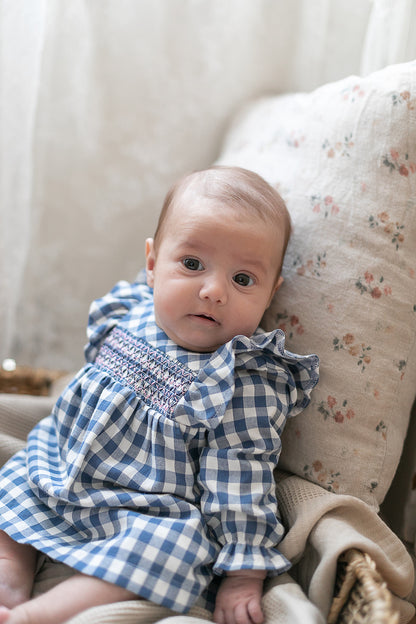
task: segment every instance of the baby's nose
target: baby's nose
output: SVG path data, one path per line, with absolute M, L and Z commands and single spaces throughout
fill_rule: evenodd
M 200 295 L 201 299 L 207 299 L 214 302 L 222 304 L 226 303 L 228 294 L 228 286 L 226 280 L 222 277 L 218 275 L 213 275 L 211 276 L 207 276 L 202 285 L 200 289 Z

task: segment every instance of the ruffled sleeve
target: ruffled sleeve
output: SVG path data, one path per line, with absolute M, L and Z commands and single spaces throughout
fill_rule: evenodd
M 262 569 L 272 575 L 281 574 L 291 565 L 275 546 L 282 540 L 284 529 L 279 519 L 273 472 L 280 456 L 282 431 L 288 416 L 296 414 L 308 404 L 311 392 L 318 380 L 318 359 L 315 355 L 299 356 L 284 350 L 284 334 L 278 330 L 269 334 L 259 333 L 249 339 L 243 336 L 236 337 L 228 346 L 234 357 L 234 385 L 233 394 L 217 427 L 207 430 L 207 445 L 201 455 L 198 481 L 200 489 L 202 513 L 220 546 L 220 552 L 213 569 L 219 575 L 238 569 Z
M 100 347 L 109 332 L 113 329 L 120 319 L 126 315 L 132 308 L 144 300 L 152 298 L 152 291 L 146 284 L 143 278 L 143 274 L 139 274 L 138 281 L 131 283 L 124 281 L 119 281 L 108 294 L 96 300 L 91 304 L 89 314 L 87 332 L 88 342 L 84 350 L 85 357 L 87 362 L 93 362 Z
M 234 349 L 236 356 L 236 375 L 241 371 L 251 371 L 251 375 L 256 372 L 255 381 L 270 385 L 278 395 L 281 408 L 288 417 L 297 415 L 309 404 L 311 393 L 319 379 L 319 359 L 317 355 L 303 355 L 295 354 L 285 349 L 285 336 L 282 330 L 277 330 L 268 333 L 258 330 L 251 339 L 239 335 L 234 340 Z
M 242 399 L 238 398 L 243 384 L 247 393 L 252 393 L 255 386 L 256 393 L 265 392 L 269 395 L 269 411 L 285 418 L 296 415 L 308 405 L 311 393 L 319 378 L 319 361 L 316 355 L 296 355 L 284 349 L 285 339 L 282 330 L 267 333 L 260 330 L 252 337 L 238 336 L 216 351 L 212 356 L 208 358 L 186 393 L 177 405 L 174 416 L 175 421 L 187 426 L 204 426 L 208 429 L 213 429 L 219 424 L 232 399 L 235 404 Z M 247 405 L 251 404 L 253 397 L 249 397 Z M 236 395 L 236 379 L 238 388 Z

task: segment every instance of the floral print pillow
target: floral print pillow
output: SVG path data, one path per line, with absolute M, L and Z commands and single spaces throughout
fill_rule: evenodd
M 320 358 L 321 378 L 307 410 L 288 422 L 284 435 L 280 467 L 319 484 L 330 491 L 355 495 L 377 508 L 384 498 L 397 468 L 416 390 L 416 61 L 389 67 L 363 78 L 354 76 L 323 86 L 311 93 L 301 93 L 262 98 L 252 103 L 240 113 L 229 131 L 219 163 L 243 166 L 258 172 L 279 190 L 291 212 L 294 229 L 284 265 L 284 283 L 264 318 L 265 330 L 280 327 L 286 332 L 288 349 L 301 353 L 316 352 Z

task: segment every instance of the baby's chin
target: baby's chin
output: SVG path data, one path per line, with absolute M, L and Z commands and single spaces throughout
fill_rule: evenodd
M 188 351 L 196 353 L 212 353 L 219 349 L 219 348 L 225 344 L 224 342 L 217 345 L 200 345 L 194 344 L 184 341 L 174 341 L 180 347 Z
M 169 336 L 178 346 L 191 352 L 200 353 L 213 353 L 232 340 L 237 336 L 245 336 L 249 338 L 253 335 L 254 332 L 249 335 L 242 332 L 238 332 L 231 335 L 231 336 L 217 344 L 195 344 L 189 341 L 185 340 L 175 340 Z
M 210 341 L 203 342 L 205 343 L 194 342 L 185 338 L 170 335 L 165 331 L 168 337 L 180 347 L 188 351 L 196 353 L 213 353 L 229 341 L 227 340 L 212 344 Z

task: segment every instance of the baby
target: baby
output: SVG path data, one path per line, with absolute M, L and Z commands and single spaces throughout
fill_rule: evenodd
M 281 268 L 290 233 L 290 219 L 280 195 L 259 176 L 241 168 L 215 167 L 183 177 L 167 194 L 154 239 L 146 240 L 146 278 L 131 284 L 120 282 L 109 294 L 92 304 L 88 326 L 87 363 L 58 398 L 54 411 L 30 432 L 26 448 L 13 457 L 0 472 L 0 624 L 60 624 L 88 607 L 120 601 L 145 598 L 184 614 L 194 603 L 213 609 L 216 624 L 262 624 L 261 596 L 265 577 L 285 572 L 291 565 L 276 547 L 284 532 L 277 513 L 273 474 L 281 449 L 280 437 L 287 418 L 300 412 L 309 402 L 310 393 L 318 380 L 318 357 L 294 355 L 284 349 L 284 334 L 279 330 L 268 333 L 258 329 L 262 316 L 282 282 Z M 35 573 L 44 558 L 69 565 L 74 574 L 42 595 L 31 598 Z M 214 604 L 210 603 L 214 578 L 221 578 Z

